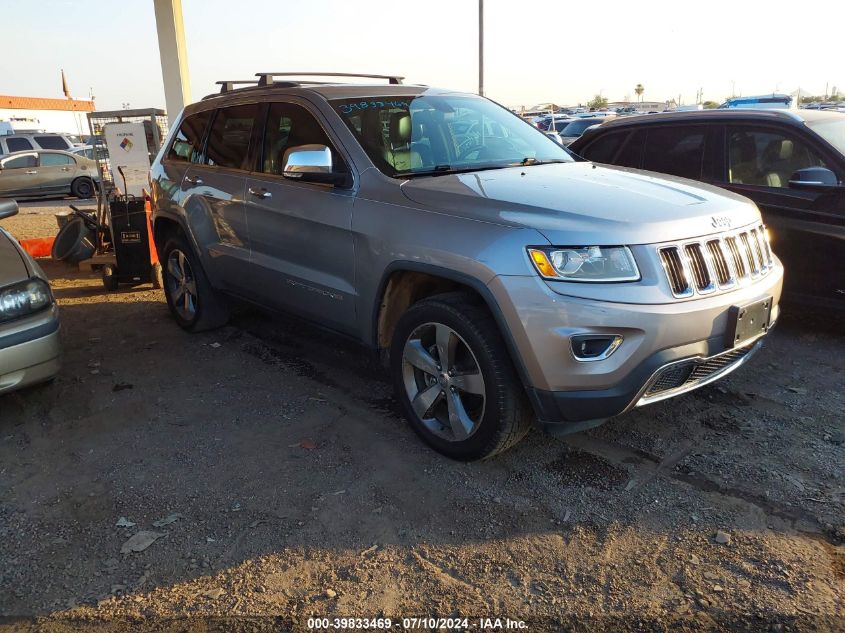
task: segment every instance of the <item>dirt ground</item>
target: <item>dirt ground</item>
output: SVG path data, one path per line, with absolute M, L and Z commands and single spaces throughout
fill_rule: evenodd
M 536 431 L 514 450 L 483 464 L 449 462 L 422 445 L 397 413 L 386 379 L 372 358 L 353 344 L 288 318 L 240 309 L 229 326 L 211 333 L 186 335 L 170 318 L 161 292 L 142 287 L 106 294 L 97 276 L 43 260 L 61 306 L 64 369 L 53 383 L 0 397 L 0 631 L 131 630 L 227 631 L 308 630 L 308 617 L 392 618 L 393 629 L 433 627 L 401 618 L 468 617 L 467 629 L 482 630 L 482 618 L 522 620 L 529 631 L 677 630 L 845 631 L 845 327 L 820 315 L 789 307 L 759 356 L 727 379 L 680 398 L 639 409 L 587 433 L 556 440 Z M 54 234 L 54 213 L 68 202 L 29 203 L 2 225 L 21 238 Z M 130 537 L 156 539 L 127 552 Z

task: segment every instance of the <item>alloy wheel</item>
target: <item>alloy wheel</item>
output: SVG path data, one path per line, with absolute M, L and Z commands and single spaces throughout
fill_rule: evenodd
M 484 415 L 486 400 L 485 385 L 480 366 L 472 350 L 461 336 L 450 327 L 440 323 L 425 323 L 414 330 L 406 341 L 403 352 L 402 367 L 404 387 L 412 408 L 424 426 L 435 435 L 452 442 L 464 441 L 476 432 Z
M 175 249 L 169 253 L 166 269 L 167 275 L 166 283 L 173 307 L 181 318 L 186 322 L 190 322 L 195 318 L 197 309 L 197 284 L 189 260 L 181 250 Z

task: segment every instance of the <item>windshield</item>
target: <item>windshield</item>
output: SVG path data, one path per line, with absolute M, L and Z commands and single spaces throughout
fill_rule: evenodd
M 465 95 L 374 97 L 366 100 L 356 99 L 332 100 L 332 104 L 377 167 L 388 176 L 401 177 L 449 173 L 551 162 L 570 162 L 574 160 L 568 152 L 520 117 L 486 99 Z
M 832 119 L 828 119 L 816 121 L 808 121 L 807 124 L 811 129 L 833 146 L 841 153 L 845 156 L 845 116 L 841 116 L 841 120 Z

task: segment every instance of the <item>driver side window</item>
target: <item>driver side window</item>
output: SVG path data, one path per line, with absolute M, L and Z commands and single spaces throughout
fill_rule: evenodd
M 30 154 L 28 155 L 20 156 L 5 160 L 1 163 L 4 169 L 9 169 L 32 168 L 37 167 L 38 162 L 36 154 Z
M 314 116 L 303 107 L 295 104 L 278 102 L 270 105 L 263 142 L 262 173 L 282 175 L 286 156 L 289 150 L 298 146 L 318 144 L 328 146 L 332 153 L 333 172 L 346 172 L 346 167 L 344 162 L 321 125 Z
M 748 128 L 734 127 L 728 129 L 728 183 L 743 184 L 777 188 L 788 188 L 791 175 L 799 170 L 810 167 L 828 167 L 818 154 L 802 140 L 775 130 L 767 130 Z

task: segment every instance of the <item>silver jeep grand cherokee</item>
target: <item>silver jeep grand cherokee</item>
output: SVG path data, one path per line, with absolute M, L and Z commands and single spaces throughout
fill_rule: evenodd
M 581 161 L 509 111 L 480 96 L 405 84 L 393 76 L 386 85 L 301 82 L 291 74 L 261 73 L 252 86 L 223 82 L 221 91 L 185 108 L 151 170 L 155 238 L 165 269 L 166 299 L 177 323 L 192 332 L 225 324 L 229 296 L 303 316 L 379 350 L 389 369 L 397 396 L 413 429 L 435 449 L 455 459 L 479 459 L 504 450 L 521 440 L 534 418 L 548 431 L 561 434 L 585 429 L 637 407 L 690 391 L 746 363 L 776 319 L 784 270 L 772 253 L 757 208 L 745 198 L 687 180 Z

